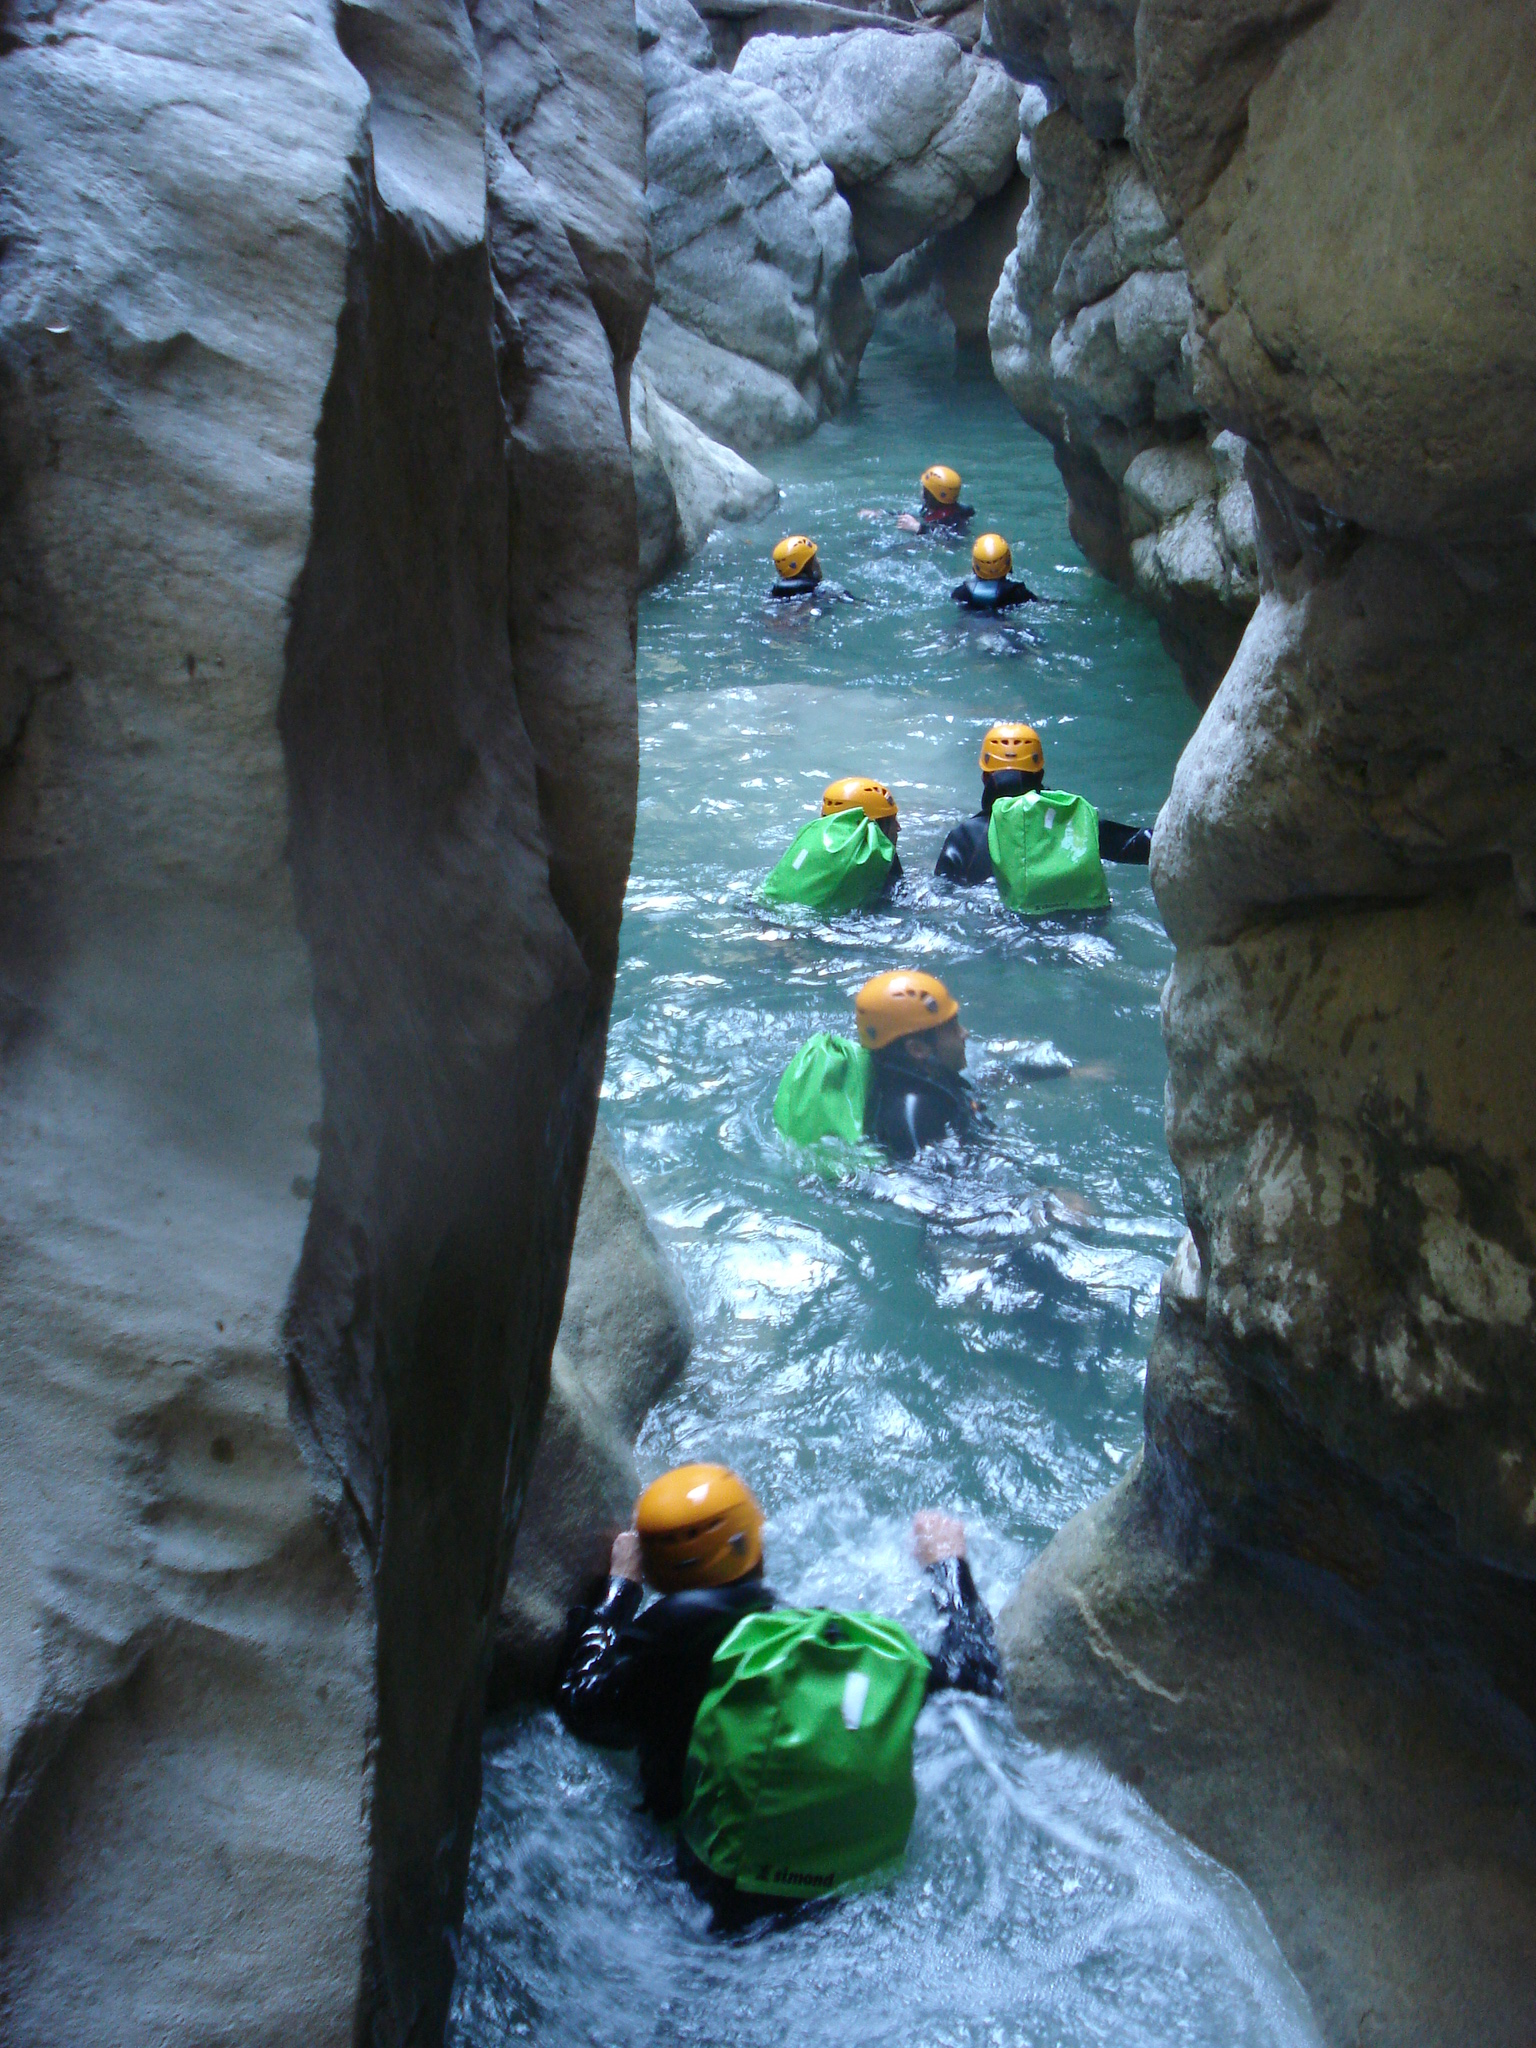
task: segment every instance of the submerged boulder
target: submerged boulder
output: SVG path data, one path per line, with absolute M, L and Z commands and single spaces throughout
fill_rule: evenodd
M 695 554 L 721 525 L 764 516 L 777 504 L 779 493 L 773 481 L 728 447 L 714 441 L 652 388 L 644 373 L 636 373 L 631 386 L 631 439 L 635 470 L 640 543 L 640 586 L 646 589 L 677 561 Z
M 492 1706 L 550 1694 L 567 1611 L 595 1583 L 604 1584 L 613 1537 L 629 1525 L 640 1487 L 633 1444 L 647 1413 L 685 1367 L 693 1341 L 691 1320 L 682 1284 L 654 1237 L 637 1196 L 600 1133 L 590 1156 L 546 1409 L 497 1630 L 490 1696 Z
M 941 32 L 899 35 L 874 28 L 810 38 L 762 33 L 750 40 L 735 63 L 734 78 L 774 90 L 798 112 L 851 208 L 859 261 L 866 272 L 880 271 L 936 233 L 958 226 L 979 202 L 997 192 L 1014 176 L 1019 91 L 1000 65 L 964 50 L 954 38 Z

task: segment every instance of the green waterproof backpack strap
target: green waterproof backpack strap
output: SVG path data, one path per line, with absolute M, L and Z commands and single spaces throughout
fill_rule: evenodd
M 774 1122 L 782 1134 L 801 1145 L 813 1145 L 828 1137 L 857 1146 L 863 1142 L 867 1104 L 873 1083 L 873 1065 L 870 1054 L 854 1042 L 831 1033 L 817 1033 L 800 1049 L 780 1080 L 773 1107 Z
M 988 832 L 988 846 L 1000 896 L 1009 909 L 1025 914 L 1107 908 L 1110 899 L 1098 846 L 1098 813 L 1084 798 L 1063 792 L 1041 791 L 999 800 L 993 806 Z
M 886 886 L 894 858 L 894 847 L 883 831 L 858 808 L 811 820 L 798 835 L 763 884 L 763 897 L 770 903 L 797 903 L 832 912 L 855 910 L 874 900 Z
M 904 1852 L 916 1806 L 912 1759 L 913 1728 L 927 1691 L 929 1662 L 903 1628 L 878 1616 L 780 1608 L 745 1616 L 714 1654 L 711 1689 L 697 1712 L 685 1765 L 682 1837 L 706 1868 L 745 1891 L 796 1900 L 817 1896 L 857 1883 L 897 1862 Z

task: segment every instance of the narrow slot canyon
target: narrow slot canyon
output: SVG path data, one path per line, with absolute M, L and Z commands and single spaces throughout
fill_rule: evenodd
M 1536 6 L 1408 0 L 591 0 L 17 2 L 0 15 L 0 823 L 4 850 L 0 1496 L 0 2043 L 754 2048 L 786 2036 L 909 2047 L 1530 2048 L 1536 2026 Z M 934 1660 L 940 1621 L 913 1514 L 956 1516 L 1001 1662 L 1000 1696 L 935 1690 L 910 1735 L 916 1819 L 883 1881 L 722 1934 L 625 1751 L 578 1741 L 554 1701 L 642 1486 L 697 1460 L 729 1464 L 761 1503 L 766 1580 L 792 1609 L 886 1616 Z M 775 1092 L 801 1046 L 855 1030 L 855 996 L 888 971 L 938 976 L 963 1021 L 975 1125 L 908 1158 L 794 1143 Z M 999 720 L 1033 727 L 1050 791 L 1152 839 L 1146 866 L 1105 851 L 1108 907 L 1023 916 L 998 886 L 956 887 L 934 857 L 979 800 L 978 748 Z M 785 908 L 762 885 L 838 777 L 876 777 L 900 826 L 896 885 L 864 910 Z M 990 617 L 952 598 L 993 531 L 1031 600 Z M 826 580 L 801 603 L 768 600 L 783 536 L 811 536 Z M 920 530 L 918 477 L 952 464 L 976 523 Z

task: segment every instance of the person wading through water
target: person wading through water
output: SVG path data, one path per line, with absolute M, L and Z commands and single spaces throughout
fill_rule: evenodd
M 942 982 L 924 972 L 901 970 L 873 976 L 859 991 L 855 1004 L 856 1043 L 834 1033 L 817 1033 L 799 1051 L 781 1079 L 774 1103 L 774 1122 L 785 1136 L 808 1146 L 830 1137 L 856 1146 L 870 1139 L 895 1160 L 908 1160 L 952 1131 L 965 1140 L 975 1132 L 978 1111 L 964 1079 L 967 1033 L 960 1022 L 958 1004 Z
M 938 878 L 969 887 L 994 879 L 1008 907 L 1027 913 L 1107 907 L 1109 900 L 1102 862 L 1146 866 L 1150 854 L 1151 831 L 1101 818 L 1086 800 L 1061 791 L 1045 792 L 1044 750 L 1037 731 L 1022 723 L 1001 723 L 989 729 L 981 747 L 982 810 L 951 828 L 933 870 Z
M 607 1590 L 598 1603 L 570 1611 L 557 1691 L 558 1712 L 572 1734 L 601 1746 L 638 1750 L 644 1806 L 659 1823 L 677 1825 L 679 1872 L 714 1906 L 717 1926 L 727 1927 L 839 1889 L 899 1862 L 915 1808 L 911 1758 L 912 1726 L 926 1697 L 947 1688 L 992 1695 L 1001 1691 L 991 1619 L 971 1576 L 962 1522 L 933 1509 L 914 1517 L 912 1542 L 943 1624 L 937 1649 L 925 1655 L 899 1625 L 870 1615 L 784 1607 L 764 1578 L 763 1515 L 744 1481 L 723 1465 L 690 1464 L 666 1473 L 640 1494 L 632 1527 L 613 1540 Z M 660 1596 L 644 1605 L 646 1583 Z

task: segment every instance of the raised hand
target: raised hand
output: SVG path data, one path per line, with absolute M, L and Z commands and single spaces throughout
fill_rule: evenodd
M 966 1543 L 963 1523 L 958 1518 L 936 1509 L 924 1509 L 915 1514 L 913 1521 L 913 1546 L 918 1562 L 925 1567 L 949 1558 L 963 1558 L 966 1554 Z

